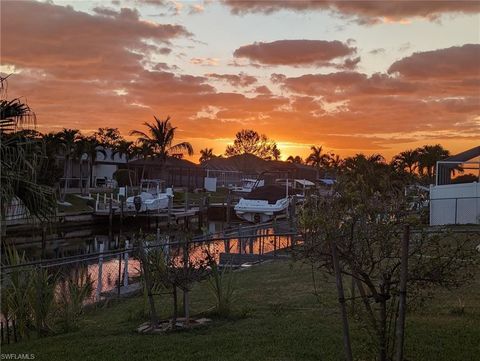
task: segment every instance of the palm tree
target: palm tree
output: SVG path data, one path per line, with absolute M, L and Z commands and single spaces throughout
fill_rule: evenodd
M 95 137 L 91 136 L 89 137 L 83 137 L 79 139 L 79 146 L 81 150 L 82 155 L 86 155 L 87 161 L 87 170 L 88 174 L 87 187 L 93 187 L 93 167 L 98 157 L 98 153 L 102 154 L 105 160 L 107 155 L 103 147 Z
M 402 170 L 402 171 L 406 169 L 410 174 L 414 174 L 414 173 L 418 166 L 419 158 L 419 150 L 407 150 L 400 153 L 393 157 L 392 161 L 392 165 L 396 168 Z
M 278 161 L 280 159 L 281 153 L 280 148 L 279 150 L 276 143 L 272 143 L 274 144 L 271 147 L 271 158 L 276 161 Z
M 213 148 L 205 148 L 199 151 L 201 155 L 198 162 L 203 163 L 213 158 L 215 158 L 215 156 L 213 153 Z
M 331 168 L 335 170 L 337 170 L 342 166 L 343 162 L 343 161 L 339 155 L 338 154 L 330 153 L 329 156 L 329 168 Z
M 64 190 L 62 195 L 61 193 L 61 201 L 64 202 L 66 193 L 68 188 L 68 178 L 71 178 L 72 168 L 72 161 L 76 152 L 76 142 L 81 135 L 79 129 L 70 129 L 64 128 L 62 131 L 57 133 L 57 136 L 61 145 L 63 149 L 64 163 L 64 176 L 63 174 L 64 182 Z
M 330 155 L 326 153 L 323 153 L 323 148 L 322 146 L 316 147 L 318 146 L 311 146 L 311 153 L 307 158 L 305 162 L 313 166 L 318 168 L 323 167 L 328 167 Z
M 294 156 L 290 155 L 287 159 L 287 162 L 298 164 L 303 164 L 304 162 L 301 156 Z
M 42 147 L 37 147 L 37 140 L 22 137 L 15 133 L 19 126 L 31 126 L 35 119 L 35 115 L 28 106 L 18 98 L 11 100 L 6 100 L 6 77 L 0 77 L 0 91 L 1 95 L 0 104 L 0 192 L 1 217 L 2 221 L 7 217 L 8 209 L 15 200 L 20 200 L 23 205 L 30 215 L 45 220 L 56 213 L 55 193 L 52 188 L 44 185 L 38 184 L 37 179 L 43 156 Z M 1 227 L 3 231 L 6 227 Z
M 421 175 L 426 176 L 428 181 L 432 182 L 435 176 L 435 170 L 437 162 L 446 158 L 450 155 L 450 152 L 442 147 L 439 143 L 438 145 L 426 145 L 422 147 L 417 149 L 419 154 L 418 163 L 418 168 Z
M 137 140 L 133 147 L 133 156 L 139 158 L 143 160 L 143 165 L 142 170 L 141 179 L 144 179 L 146 167 L 146 160 L 152 157 L 153 157 L 153 152 L 151 147 L 149 143 L 147 142 L 142 142 Z
M 112 160 L 117 153 L 120 157 L 124 156 L 125 158 L 128 173 L 129 181 L 130 186 L 132 186 L 132 181 L 129 162 L 132 157 L 134 154 L 134 144 L 132 141 L 128 141 L 124 139 L 122 139 L 117 142 L 112 150 L 111 156 Z
M 183 156 L 183 152 L 187 152 L 188 155 L 193 155 L 193 146 L 188 142 L 182 142 L 177 144 L 173 144 L 175 133 L 177 128 L 172 126 L 170 122 L 170 117 L 167 117 L 163 122 L 154 116 L 155 122 L 151 123 L 145 122 L 144 124 L 148 129 L 148 134 L 144 132 L 136 130 L 131 131 L 129 135 L 134 135 L 139 137 L 137 141 L 142 146 L 149 146 L 154 157 L 160 160 L 160 163 L 162 178 L 166 179 L 165 166 L 168 157 L 179 157 Z

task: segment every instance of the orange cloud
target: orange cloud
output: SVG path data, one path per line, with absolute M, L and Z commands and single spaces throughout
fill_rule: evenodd
M 355 1 L 333 0 L 285 0 L 281 1 L 271 0 L 252 0 L 248 1 L 240 0 L 223 0 L 222 2 L 230 8 L 233 14 L 260 13 L 268 14 L 282 10 L 303 11 L 331 11 L 343 17 L 349 17 L 354 19 L 357 23 L 364 24 L 372 24 L 382 22 L 406 22 L 406 19 L 417 17 L 432 20 L 438 19 L 441 15 L 446 13 L 453 14 L 459 13 L 468 14 L 475 14 L 480 12 L 480 5 L 477 1 L 427 0 L 383 1 Z
M 269 43 L 263 42 L 257 42 L 253 44 L 245 45 L 235 50 L 233 54 L 235 58 L 246 58 L 255 64 L 270 65 L 277 65 L 308 66 L 312 65 L 319 66 L 329 66 L 338 65 L 331 63 L 332 60 L 345 58 L 356 53 L 356 48 L 351 47 L 347 44 L 337 41 L 309 40 L 280 40 Z M 359 59 L 353 59 L 344 64 L 348 67 L 353 67 L 358 63 Z
M 206 74 L 207 77 L 219 80 L 223 80 L 235 87 L 247 87 L 256 83 L 258 81 L 255 77 L 248 75 L 244 73 L 241 73 L 237 75 L 233 74 L 223 74 L 209 73 L 211 74 Z
M 456 78 L 463 77 L 467 78 L 471 77 L 480 78 L 480 68 L 479 64 L 480 58 L 480 44 L 465 44 L 465 45 L 423 52 L 418 52 L 393 63 L 388 70 L 388 74 L 398 73 L 403 77 L 416 79 L 439 78 Z
M 157 52 L 161 54 L 165 52 L 164 47 L 145 43 L 146 38 L 156 43 L 166 45 L 173 39 L 191 35 L 182 25 L 158 24 L 141 20 L 137 11 L 123 8 L 118 12 L 112 11 L 97 16 L 73 10 L 73 8 L 31 1 L 2 2 L 1 15 L 1 45 L 2 63 L 14 65 L 19 68 L 36 69 L 59 78 L 89 80 L 100 79 L 116 80 L 130 77 L 143 69 L 140 62 L 144 57 Z

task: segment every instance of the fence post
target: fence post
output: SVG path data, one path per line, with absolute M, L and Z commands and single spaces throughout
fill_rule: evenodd
M 128 267 L 129 255 L 129 251 L 130 245 L 128 240 L 126 240 L 125 243 L 124 262 L 124 276 L 123 283 L 124 287 L 128 287 L 129 278 Z
M 188 328 L 189 326 L 190 321 L 189 302 L 189 291 L 188 286 L 187 284 L 183 290 L 183 297 L 184 312 L 185 322 L 184 326 Z M 186 276 L 187 275 L 189 271 L 189 240 L 184 238 L 183 261 L 184 272 Z
M 103 257 L 104 245 L 105 244 L 101 243 L 99 245 L 99 249 L 100 253 L 98 261 L 98 276 L 96 294 L 96 298 L 97 302 L 100 298 L 100 296 L 103 286 Z
M 406 303 L 407 291 L 408 265 L 409 239 L 410 240 L 410 225 L 405 225 L 403 237 L 402 241 L 401 258 L 400 285 L 398 320 L 396 330 L 396 361 L 403 361 L 404 336 L 405 328 Z
M 274 246 L 274 258 L 276 258 L 277 254 L 277 236 L 275 235 L 273 236 Z
M 118 274 L 117 291 L 117 297 L 120 297 L 121 289 L 121 276 L 122 274 L 121 269 L 122 259 L 122 255 L 123 254 L 119 253 L 118 264 Z
M 458 198 L 455 198 L 455 224 L 457 224 L 457 220 L 458 206 Z

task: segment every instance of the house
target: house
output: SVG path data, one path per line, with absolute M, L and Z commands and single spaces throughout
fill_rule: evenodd
M 436 171 L 436 184 L 430 186 L 430 225 L 465 224 L 480 224 L 480 146 L 478 146 L 441 161 L 437 162 Z M 471 175 L 469 182 L 461 183 L 456 182 L 454 176 L 458 170 Z
M 67 178 L 60 178 L 60 188 L 64 189 L 66 180 L 67 184 L 66 187 L 67 192 L 74 193 L 78 192 L 80 188 L 85 187 L 90 181 L 89 187 L 107 187 L 114 188 L 116 184 L 114 177 L 115 172 L 121 167 L 127 163 L 125 155 L 113 152 L 113 150 L 108 148 L 98 147 L 95 161 L 94 161 L 90 170 L 88 163 L 88 157 L 86 153 L 79 157 L 68 160 L 68 174 Z M 63 168 L 65 160 L 64 155 L 57 155 L 56 160 Z
M 181 187 L 185 187 L 191 190 L 197 188 L 202 188 L 204 184 L 204 180 L 206 173 L 204 169 L 198 165 L 187 160 L 174 157 L 168 157 L 165 164 L 158 158 L 139 159 L 133 160 L 128 163 L 128 167 L 134 171 L 137 182 L 143 179 L 161 179 L 165 180 L 167 186 Z
M 249 178 L 256 179 L 258 176 L 265 180 L 267 184 L 275 182 L 276 179 L 305 179 L 314 182 L 317 180 L 318 172 L 314 167 L 282 161 L 268 160 L 263 159 L 251 154 L 242 154 L 226 158 L 217 157 L 204 162 L 201 166 L 207 173 L 209 177 L 216 177 L 219 185 L 226 186 L 240 185 L 242 179 Z

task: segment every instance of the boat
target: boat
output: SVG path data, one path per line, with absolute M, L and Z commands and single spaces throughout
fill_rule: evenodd
M 289 186 L 289 194 L 295 195 L 297 202 L 302 203 L 305 199 L 308 193 L 311 193 L 315 188 L 315 183 L 311 181 L 304 179 L 288 179 L 282 178 L 284 179 L 276 179 L 276 183 L 282 186 Z
M 127 210 L 142 213 L 156 211 L 168 208 L 170 200 L 173 196 L 173 188 L 167 188 L 162 192 L 164 182 L 163 180 L 151 179 L 146 180 L 142 180 L 140 186 L 140 192 L 138 195 L 129 197 L 126 200 L 126 204 Z
M 246 179 L 242 179 L 242 184 L 239 186 L 235 186 L 230 189 L 234 192 L 243 194 L 245 193 L 249 193 L 256 188 L 261 187 L 263 187 L 265 181 L 260 179 L 256 179 L 244 178 Z
M 270 185 L 256 188 L 240 199 L 240 200 L 234 208 L 237 216 L 245 221 L 253 223 L 263 223 L 272 220 L 274 216 L 285 212 L 289 205 L 288 188 L 275 185 Z

